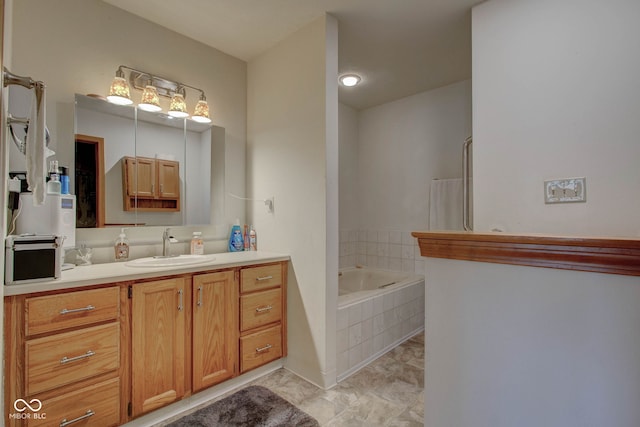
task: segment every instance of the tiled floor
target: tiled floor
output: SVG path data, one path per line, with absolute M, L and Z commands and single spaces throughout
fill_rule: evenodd
M 284 369 L 280 369 L 251 383 L 265 386 L 317 419 L 321 426 L 407 426 L 423 426 L 424 408 L 424 336 L 422 332 L 374 361 L 330 390 L 323 390 L 309 383 Z

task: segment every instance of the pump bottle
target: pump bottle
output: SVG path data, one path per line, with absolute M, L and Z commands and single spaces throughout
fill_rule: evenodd
M 204 243 L 202 237 L 201 238 L 202 233 L 200 232 L 193 232 L 193 235 L 190 246 L 190 253 L 193 255 L 203 255 L 204 253 Z
M 114 247 L 115 253 L 115 261 L 124 261 L 128 260 L 129 256 L 129 248 L 130 250 L 129 241 L 125 234 L 125 228 L 122 228 L 118 238 L 116 239 Z

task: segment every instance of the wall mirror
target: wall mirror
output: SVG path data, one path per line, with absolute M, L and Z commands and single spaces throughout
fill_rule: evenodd
M 75 94 L 75 146 L 74 183 L 77 200 L 77 228 L 86 228 L 110 226 L 182 225 L 211 223 L 211 190 L 221 183 L 212 181 L 212 177 L 222 179 L 212 172 L 216 151 L 211 148 L 225 131 L 221 128 L 184 119 L 177 119 L 163 113 L 152 113 L 129 106 L 114 105 L 100 98 Z
M 153 113 L 126 106 L 112 104 L 103 99 L 76 94 L 71 122 L 68 126 L 72 132 L 58 133 L 72 136 L 55 142 L 55 155 L 49 158 L 57 160 L 69 170 L 71 193 L 77 196 L 76 228 L 155 226 L 209 225 L 224 212 L 225 129 L 217 126 L 199 123 L 186 119 L 175 119 L 163 113 Z M 10 88 L 9 111 L 18 117 L 26 115 L 30 94 L 19 88 Z M 25 157 L 14 143 L 10 146 L 9 171 L 25 171 Z M 145 166 L 153 181 L 146 195 L 142 187 L 145 183 L 140 171 Z M 132 194 L 127 203 L 127 176 L 131 179 L 129 189 Z M 127 164 L 134 166 L 126 175 Z M 59 114 L 67 119 L 69 114 Z

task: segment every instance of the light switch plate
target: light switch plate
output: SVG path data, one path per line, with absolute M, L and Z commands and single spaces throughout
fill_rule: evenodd
M 551 180 L 544 181 L 545 197 L 545 204 L 565 203 L 586 202 L 586 177 L 579 177 L 577 178 L 571 178 Z

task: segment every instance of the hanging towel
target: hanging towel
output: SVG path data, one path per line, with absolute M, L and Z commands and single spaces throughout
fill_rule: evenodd
M 43 82 L 36 82 L 34 86 L 34 94 L 29 119 L 29 126 L 26 137 L 26 176 L 29 190 L 33 193 L 33 204 L 37 206 L 43 204 L 45 199 L 46 155 L 45 156 L 46 142 L 45 117 L 45 87 Z
M 462 179 L 437 179 L 431 181 L 429 203 L 429 230 L 462 230 L 462 207 L 463 196 Z

